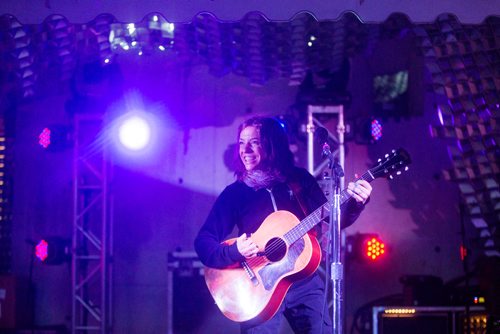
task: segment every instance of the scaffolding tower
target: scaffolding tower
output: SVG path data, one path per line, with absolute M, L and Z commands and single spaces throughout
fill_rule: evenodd
M 112 332 L 112 303 L 111 292 L 112 272 L 111 268 L 112 258 L 112 208 L 108 186 L 109 168 L 104 142 L 100 136 L 103 123 L 103 116 L 90 114 L 76 114 L 74 120 L 73 193 L 74 205 L 72 247 L 72 334 L 83 333 L 97 333 L 104 334 Z

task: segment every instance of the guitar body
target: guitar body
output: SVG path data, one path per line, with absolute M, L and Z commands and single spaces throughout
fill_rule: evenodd
M 277 211 L 267 217 L 256 232 L 252 234 L 252 239 L 258 246 L 263 255 L 245 261 L 223 269 L 205 268 L 205 279 L 209 290 L 219 308 L 225 316 L 234 321 L 240 322 L 249 321 L 253 323 L 259 323 L 270 319 L 278 310 L 291 284 L 312 274 L 319 266 L 321 259 L 321 250 L 315 237 L 311 238 L 307 233 L 290 245 L 285 240 L 284 235 L 300 223 L 296 216 L 287 211 Z M 229 244 L 234 243 L 236 239 L 230 239 L 223 243 Z

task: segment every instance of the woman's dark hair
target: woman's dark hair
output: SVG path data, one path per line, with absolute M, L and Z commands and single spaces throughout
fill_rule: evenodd
M 254 126 L 259 129 L 260 135 L 260 139 L 263 149 L 266 154 L 264 163 L 266 167 L 278 170 L 284 177 L 294 165 L 294 157 L 289 147 L 289 143 L 287 135 L 284 129 L 278 121 L 273 118 L 256 116 L 245 121 L 239 126 L 237 139 L 239 142 L 239 137 L 243 129 L 249 126 Z M 239 145 L 237 145 L 236 174 L 239 179 L 245 173 L 245 168 L 239 156 Z

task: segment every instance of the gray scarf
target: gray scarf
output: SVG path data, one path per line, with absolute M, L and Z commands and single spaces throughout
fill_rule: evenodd
M 256 170 L 246 171 L 242 176 L 241 180 L 248 186 L 255 190 L 258 190 L 264 188 L 270 188 L 276 184 L 280 182 L 284 182 L 285 178 L 279 171 L 272 169 L 266 170 L 262 170 L 258 169 Z

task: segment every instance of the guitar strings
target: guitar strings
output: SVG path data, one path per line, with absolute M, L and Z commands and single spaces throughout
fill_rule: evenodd
M 284 236 L 288 235 L 294 238 L 288 238 L 291 239 L 295 239 L 292 243 L 287 243 L 288 240 L 285 240 L 285 245 L 291 246 L 295 242 L 303 236 L 311 229 L 321 221 L 321 212 L 326 203 L 325 203 L 318 208 L 305 218 L 298 224 L 291 229 L 282 236 L 276 236 L 281 239 L 288 239 Z M 256 266 L 261 264 L 261 262 L 270 262 L 267 255 L 264 256 L 266 257 L 260 256 L 252 258 L 246 260 L 246 263 L 250 266 Z M 280 248 L 279 241 L 275 241 L 267 249 L 264 244 L 263 254 L 275 254 Z M 313 219 L 313 225 L 309 227 L 305 233 L 297 233 L 297 227 L 301 224 L 307 225 Z M 351 197 L 344 188 L 340 195 L 341 199 L 341 205 Z M 366 171 L 361 177 L 361 179 L 365 179 L 365 177 L 369 175 Z M 314 221 L 318 220 L 315 224 L 314 222 Z

